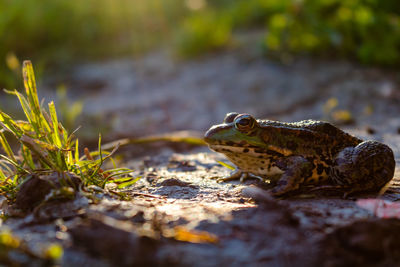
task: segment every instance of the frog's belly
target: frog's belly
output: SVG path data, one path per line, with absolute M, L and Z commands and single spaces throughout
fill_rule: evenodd
M 241 170 L 247 172 L 263 177 L 268 177 L 283 174 L 281 173 L 285 172 L 275 165 L 278 158 L 264 153 L 258 153 L 253 150 L 243 153 L 243 148 L 237 147 L 231 147 L 228 149 L 221 147 L 216 148 L 212 148 L 217 152 L 225 154 L 225 156 Z

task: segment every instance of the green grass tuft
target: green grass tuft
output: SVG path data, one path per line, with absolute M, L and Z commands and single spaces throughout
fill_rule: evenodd
M 117 149 L 117 147 L 111 152 L 103 151 L 101 147 L 101 136 L 99 139 L 98 151 L 91 153 L 85 148 L 85 155 L 81 157 L 78 150 L 79 146 L 78 140 L 73 133 L 70 135 L 60 122 L 59 122 L 54 102 L 49 102 L 47 110 L 41 106 L 38 97 L 34 73 L 32 65 L 30 61 L 23 62 L 23 73 L 25 89 L 25 96 L 16 90 L 7 92 L 18 97 L 20 103 L 26 117 L 26 121 L 16 121 L 0 109 L 0 143 L 6 155 L 0 155 L 0 194 L 3 194 L 10 198 L 14 198 L 18 185 L 27 174 L 35 174 L 51 170 L 60 173 L 60 177 L 68 177 L 68 173 L 72 173 L 80 177 L 85 185 L 95 185 L 104 188 L 105 184 L 115 178 L 127 176 L 132 170 L 125 168 L 116 168 L 104 171 L 100 168 L 106 160 L 110 159 Z M 6 138 L 4 132 L 8 132 L 18 140 L 20 144 L 20 153 L 15 154 L 12 150 Z M 127 181 L 134 181 L 137 179 L 128 176 Z

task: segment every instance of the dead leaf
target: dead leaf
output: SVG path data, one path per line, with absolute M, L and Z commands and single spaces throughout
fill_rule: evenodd
M 186 242 L 197 243 L 218 243 L 219 241 L 218 237 L 217 236 L 206 231 L 203 231 L 189 230 L 183 227 L 178 226 L 174 228 L 175 233 L 174 238 L 177 240 Z

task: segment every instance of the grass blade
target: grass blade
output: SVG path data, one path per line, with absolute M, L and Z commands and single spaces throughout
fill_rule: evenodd
M 12 160 L 16 162 L 16 160 L 14 156 L 14 154 L 2 131 L 0 131 L 0 142 L 2 146 L 8 157 L 12 159 Z
M 24 163 L 31 169 L 29 170 L 34 170 L 36 168 L 33 159 L 31 151 L 27 147 L 23 145 L 21 150 L 22 150 L 24 161 Z
M 2 170 L 0 168 L 0 179 L 1 181 L 5 181 L 7 179 Z
M 2 170 L 4 175 L 4 173 L 7 173 L 9 175 L 13 174 L 14 172 L 10 165 L 5 162 L 8 162 L 4 160 L 0 160 L 0 170 Z
M 23 74 L 24 84 L 29 103 L 32 111 L 33 116 L 32 118 L 36 119 L 33 121 L 39 125 L 40 125 L 40 118 L 39 114 L 41 114 L 40 106 L 38 98 L 36 84 L 33 67 L 31 61 L 27 60 L 23 62 Z
M 33 126 L 31 118 L 31 110 L 28 102 L 26 98 L 20 93 L 16 90 L 12 91 L 6 90 L 4 90 L 6 93 L 14 95 L 18 98 L 25 115 L 28 120 L 32 125 Z
M 23 132 L 18 125 L 14 122 L 10 116 L 5 113 L 1 111 L 0 112 L 0 125 L 5 129 L 6 129 L 12 133 L 18 138 L 20 138 L 23 134 Z
M 93 173 L 91 177 L 92 178 L 98 173 L 104 161 L 103 160 L 101 146 L 101 134 L 99 134 L 98 147 L 98 151 L 100 152 L 98 152 L 100 157 L 99 162 L 96 169 Z
M 104 173 L 111 173 L 115 172 L 128 171 L 132 172 L 132 170 L 128 168 L 115 168 L 113 169 L 105 170 Z
M 132 173 L 132 170 L 126 170 L 128 171 L 124 171 L 113 173 L 111 173 L 107 178 L 109 179 L 113 177 L 117 177 L 125 174 L 129 174 Z
M 38 144 L 39 140 L 36 140 L 25 135 L 23 135 L 20 139 L 20 141 L 40 158 L 44 163 L 50 167 L 55 170 L 60 171 L 60 170 L 57 165 L 53 163 L 51 159 L 49 158 L 49 154 L 47 150 L 39 145 Z
M 58 146 L 60 148 L 62 147 L 60 137 L 59 135 L 58 120 L 56 111 L 53 100 L 48 104 L 49 108 L 49 111 L 53 127 L 52 136 L 53 141 L 57 147 Z
M 139 176 L 134 179 L 130 181 L 126 182 L 124 182 L 118 185 L 117 188 L 120 189 L 127 187 L 134 184 L 140 179 L 143 177 L 141 176 Z
M 16 162 L 10 159 L 5 156 L 0 154 L 0 158 L 1 158 L 13 165 L 17 169 L 22 172 L 25 173 L 29 173 L 28 171 L 24 169 Z
M 120 183 L 132 180 L 134 178 L 130 177 L 124 177 L 122 178 L 118 178 L 113 180 L 112 182 L 116 183 Z
M 78 138 L 75 143 L 75 152 L 74 156 L 75 158 L 75 162 L 79 162 L 79 145 Z
M 217 160 L 217 162 L 223 166 L 232 170 L 235 170 L 235 167 L 231 166 L 231 165 L 221 161 Z

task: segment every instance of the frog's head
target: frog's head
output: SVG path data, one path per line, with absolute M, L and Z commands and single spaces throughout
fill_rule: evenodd
M 259 124 L 255 118 L 248 114 L 241 114 L 234 112 L 227 114 L 222 124 L 212 126 L 206 133 L 204 140 L 207 142 L 211 149 L 221 152 L 225 149 L 232 147 L 246 147 L 259 148 L 266 147 L 265 141 L 261 137 L 261 128 Z

